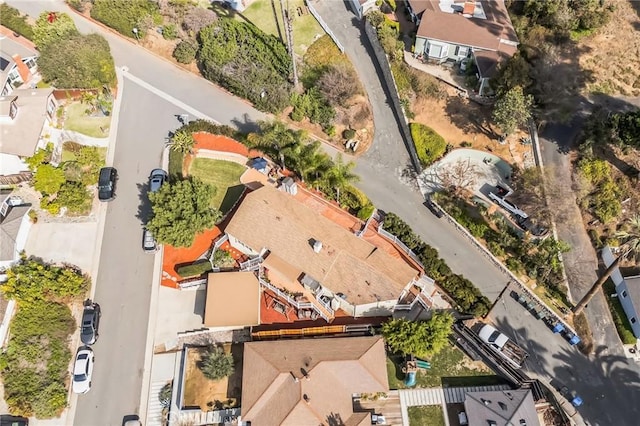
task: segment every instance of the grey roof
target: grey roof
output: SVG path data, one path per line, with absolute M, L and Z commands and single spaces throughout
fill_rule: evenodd
M 23 217 L 27 214 L 31 206 L 29 205 L 21 205 L 9 208 L 7 215 L 3 219 L 0 215 L 0 261 L 9 261 L 14 260 L 16 241 L 19 232 Z M 9 193 L 0 193 L 0 206 L 9 195 Z
M 627 289 L 627 293 L 631 300 L 633 304 L 633 306 L 637 313 L 640 313 L 640 275 L 635 276 L 625 277 L 624 276 L 624 280 L 626 284 Z
M 0 111 L 8 111 L 8 106 L 14 99 L 18 108 L 17 114 L 14 120 L 5 120 L 0 123 L 0 152 L 25 157 L 29 157 L 33 155 L 37 146 L 47 115 L 47 102 L 49 97 L 52 93 L 54 89 L 49 88 L 45 89 L 18 89 L 12 92 L 11 95 L 0 97 Z
M 530 390 L 509 390 L 505 391 L 467 392 L 465 396 L 465 411 L 467 415 L 469 426 L 485 426 L 489 425 L 502 426 L 513 425 L 540 426 L 539 420 L 536 412 L 535 405 L 532 394 Z

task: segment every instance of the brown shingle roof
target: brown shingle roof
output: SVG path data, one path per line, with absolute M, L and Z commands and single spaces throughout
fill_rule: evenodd
M 265 248 L 295 268 L 308 274 L 335 293 L 340 292 L 347 296 L 347 301 L 354 304 L 372 303 L 378 300 L 395 300 L 407 284 L 418 275 L 418 271 L 399 258 L 392 256 L 364 239 L 360 238 L 313 210 L 297 201 L 294 197 L 269 186 L 265 186 L 247 195 L 225 229 L 227 233 L 257 251 Z M 313 251 L 312 245 L 314 241 L 321 241 L 323 246 L 319 254 Z
M 259 325 L 260 293 L 260 285 L 254 273 L 250 272 L 219 272 L 209 274 L 207 279 L 206 300 L 204 320 L 204 326 L 209 327 L 236 326 L 250 326 Z
M 516 52 L 514 46 L 500 42 L 500 38 L 517 44 L 518 39 L 503 1 L 497 0 L 493 1 L 479 1 L 485 14 L 486 18 L 466 17 L 458 13 L 450 13 L 441 11 L 437 3 L 432 7 L 424 10 L 417 32 L 418 36 L 441 41 L 490 50 L 500 50 L 511 55 Z M 464 7 L 464 2 L 460 2 L 460 8 Z
M 352 393 L 388 392 L 388 380 L 386 375 L 384 341 L 379 337 L 361 337 L 274 341 L 245 343 L 244 350 L 242 396 L 242 418 L 256 426 L 294 425 L 298 426 L 328 424 L 338 419 L 345 424 L 358 424 L 362 422 L 362 413 L 353 414 Z

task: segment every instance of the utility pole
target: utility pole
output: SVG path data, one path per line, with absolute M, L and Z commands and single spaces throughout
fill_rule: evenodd
M 289 53 L 291 57 L 293 70 L 293 80 L 294 88 L 297 89 L 299 81 L 297 71 L 294 49 L 293 35 L 292 24 L 292 19 L 290 14 L 289 5 L 289 1 L 287 0 L 287 4 L 286 11 L 282 0 L 280 2 L 287 41 L 287 45 Z

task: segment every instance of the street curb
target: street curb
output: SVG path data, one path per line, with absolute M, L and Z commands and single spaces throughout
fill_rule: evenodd
M 154 260 L 154 269 L 152 281 L 152 288 L 150 300 L 149 317 L 147 328 L 147 332 L 146 345 L 141 392 L 138 416 L 143 424 L 146 424 L 147 413 L 151 387 L 151 372 L 153 361 L 153 357 L 155 338 L 155 331 L 157 323 L 159 290 L 161 283 L 161 278 L 164 250 L 164 246 L 160 246 L 160 250 L 156 254 Z M 163 150 L 162 157 L 161 166 L 163 170 L 167 170 L 169 161 L 169 147 L 165 146 Z
M 544 168 L 538 134 L 535 122 L 532 118 L 529 123 L 529 129 L 534 149 L 534 156 L 536 160 L 536 165 L 540 172 L 543 185 L 544 194 L 546 206 L 550 206 L 550 201 L 547 188 L 547 180 L 544 172 Z M 573 299 L 569 285 L 565 266 L 564 259 L 561 253 L 557 253 L 562 267 L 561 270 L 562 279 L 567 291 L 568 300 L 573 301 Z M 552 216 L 551 223 L 552 233 L 555 240 L 559 242 L 556 223 Z

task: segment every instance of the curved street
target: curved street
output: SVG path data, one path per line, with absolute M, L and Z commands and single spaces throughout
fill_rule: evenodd
M 96 375 L 92 392 L 78 399 L 74 424 L 121 424 L 123 416 L 143 409 L 146 392 L 143 382 L 145 350 L 150 350 L 147 340 L 153 269 L 153 262 L 139 248 L 141 235 L 138 210 L 144 195 L 148 171 L 159 164 L 166 133 L 179 125 L 173 115 L 185 112 L 195 116 L 210 117 L 221 123 L 234 125 L 244 130 L 253 128 L 255 121 L 268 117 L 208 82 L 148 52 L 136 44 L 79 16 L 60 1 L 14 1 L 7 3 L 35 17 L 42 11 L 55 10 L 69 12 L 81 32 L 99 32 L 109 41 L 117 67 L 126 66 L 133 78 L 125 78 L 113 164 L 120 170 L 119 197 L 107 210 L 95 298 L 104 308 L 102 337 L 96 348 Z M 371 150 L 356 160 L 356 172 L 363 178 L 359 186 L 380 209 L 397 213 L 427 242 L 437 248 L 452 270 L 469 278 L 493 301 L 507 284 L 507 278 L 448 223 L 435 217 L 422 205 L 423 199 L 409 170 L 409 159 L 368 46 L 345 3 L 336 1 L 324 1 L 314 3 L 344 45 L 359 74 L 373 107 L 376 133 Z M 545 380 L 556 379 L 576 390 L 588 403 L 579 409 L 584 418 L 592 425 L 634 424 L 640 413 L 639 368 L 620 356 L 603 351 L 590 358 L 584 356 L 528 313 L 506 294 L 496 305 L 490 316 L 499 328 L 513 337 L 532 354 L 525 368 Z

